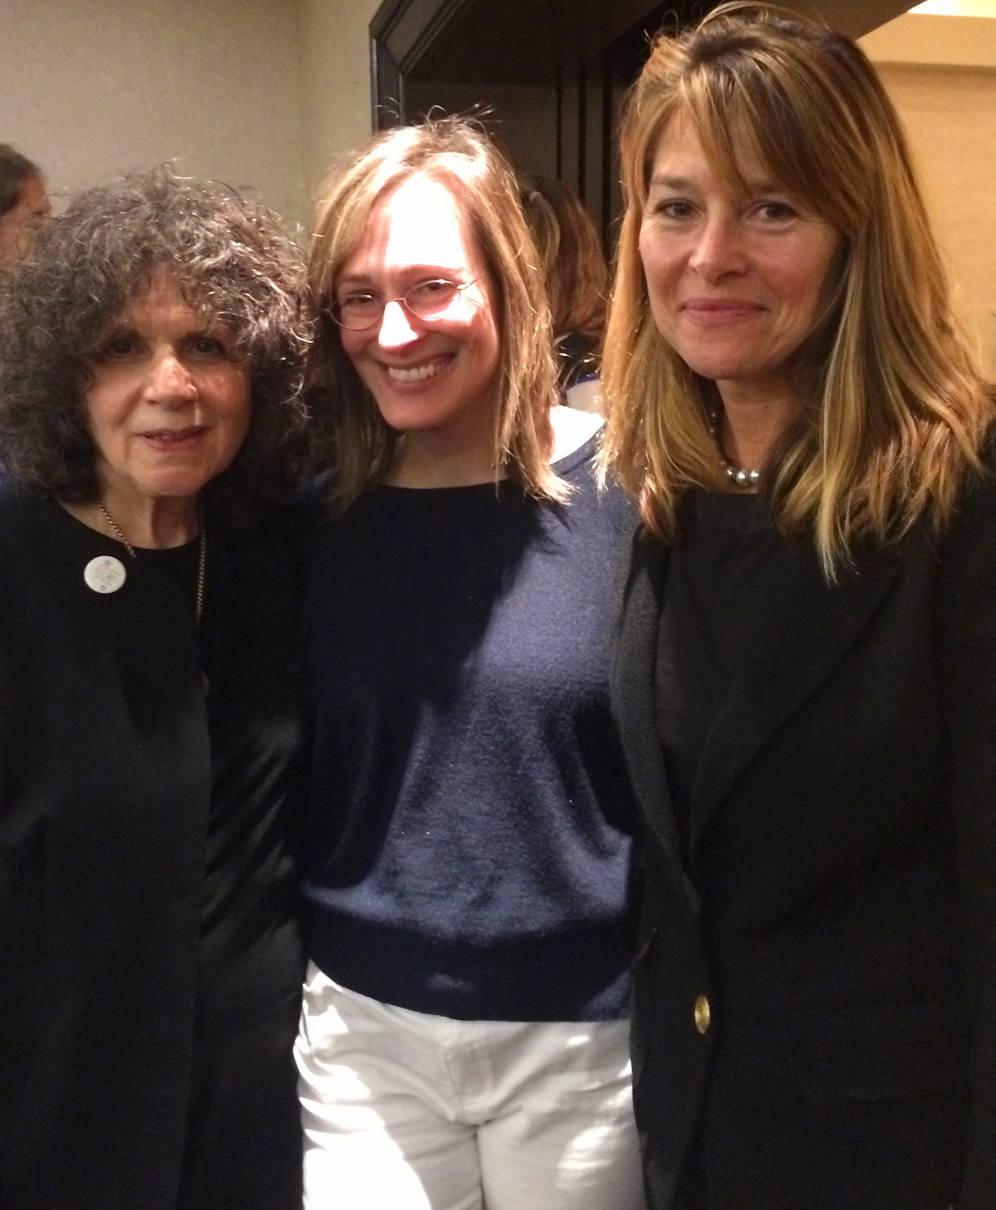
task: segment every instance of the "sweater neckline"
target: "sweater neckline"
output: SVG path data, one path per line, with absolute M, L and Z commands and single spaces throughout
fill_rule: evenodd
M 493 494 L 498 490 L 502 490 L 512 482 L 508 477 L 483 483 L 458 486 L 426 487 L 414 487 L 380 484 L 374 489 L 379 493 L 389 493 L 399 496 L 440 499 L 451 496 L 487 493 Z M 588 439 L 575 449 L 550 465 L 558 476 L 563 477 L 594 457 L 599 447 L 602 431 L 601 425 Z

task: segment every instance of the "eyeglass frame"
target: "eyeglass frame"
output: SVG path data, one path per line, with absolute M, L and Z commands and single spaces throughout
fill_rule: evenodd
M 327 308 L 332 319 L 342 329 L 348 331 L 366 331 L 381 322 L 387 307 L 391 302 L 400 304 L 409 315 L 418 320 L 425 322 L 432 322 L 440 317 L 457 301 L 457 297 L 463 297 L 463 292 L 480 280 L 480 275 L 465 283 L 458 284 L 450 279 L 442 277 L 426 279 L 415 284 L 401 296 L 381 299 L 381 308 L 377 316 L 369 322 L 358 327 L 342 323 L 340 312 L 341 302 L 335 298 Z M 408 295 L 420 288 L 433 283 L 444 283 L 454 288 L 457 293 L 440 310 L 429 315 L 420 315 L 408 301 Z M 373 299 L 377 295 L 371 291 L 370 294 Z

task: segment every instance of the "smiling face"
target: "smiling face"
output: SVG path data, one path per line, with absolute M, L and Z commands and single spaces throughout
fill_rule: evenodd
M 841 238 L 834 227 L 777 182 L 745 145 L 736 160 L 747 191 L 735 189 L 713 168 L 691 123 L 680 114 L 667 127 L 657 147 L 639 241 L 652 315 L 661 334 L 695 373 L 715 381 L 725 402 L 744 393 L 756 398 L 794 393 L 791 371 L 794 358 L 821 316 Z
M 168 274 L 155 275 L 148 293 L 131 303 L 110 326 L 87 363 L 92 381 L 84 396 L 91 434 L 97 448 L 97 473 L 105 506 L 120 520 L 147 501 L 168 498 L 193 502 L 202 488 L 230 464 L 246 436 L 250 418 L 250 383 L 236 351 L 233 334 L 223 325 L 199 314 L 186 305 Z
M 335 296 L 340 302 L 351 295 L 369 293 L 387 301 L 382 317 L 367 329 L 341 329 L 342 346 L 389 427 L 412 436 L 437 438 L 456 453 L 485 447 L 490 458 L 499 399 L 500 340 L 495 309 L 495 290 L 482 253 L 471 233 L 456 196 L 444 183 L 424 175 L 414 175 L 377 200 L 368 217 L 360 243 L 344 263 L 335 283 Z M 399 299 L 421 284 L 441 279 L 462 287 L 444 311 L 430 319 L 418 318 Z

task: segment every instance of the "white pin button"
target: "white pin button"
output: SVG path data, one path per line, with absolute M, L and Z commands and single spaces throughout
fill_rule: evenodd
M 106 555 L 91 559 L 85 567 L 83 575 L 86 585 L 93 591 L 103 594 L 113 593 L 119 590 L 126 581 L 127 575 L 125 568 L 121 561 L 114 556 Z

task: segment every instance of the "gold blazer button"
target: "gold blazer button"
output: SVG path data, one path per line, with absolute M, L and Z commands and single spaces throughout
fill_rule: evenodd
M 696 1029 L 701 1035 L 705 1035 L 710 1028 L 711 1018 L 711 1011 L 709 1001 L 705 995 L 699 995 L 695 1001 L 694 1010 L 694 1020 Z

